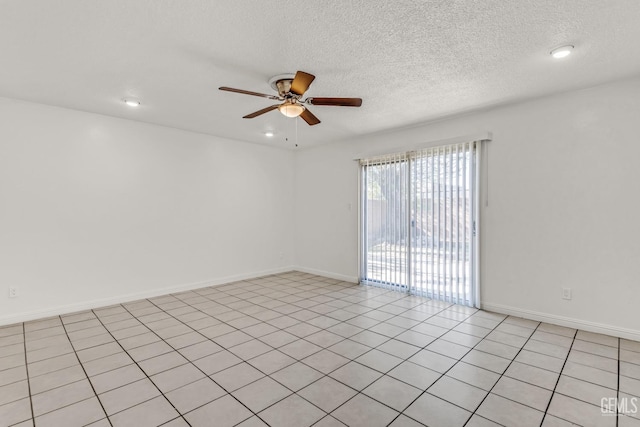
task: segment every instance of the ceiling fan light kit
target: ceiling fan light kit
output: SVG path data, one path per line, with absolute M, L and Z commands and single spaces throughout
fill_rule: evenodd
M 305 107 L 299 103 L 295 103 L 284 101 L 286 102 L 278 106 L 278 110 L 286 117 L 294 118 L 299 116 L 305 111 Z
M 320 123 L 320 120 L 304 105 L 339 106 L 360 107 L 362 104 L 362 99 L 358 98 L 314 98 L 310 97 L 305 99 L 301 98 L 314 80 L 316 76 L 299 70 L 295 75 L 291 74 L 283 74 L 272 77 L 269 82 L 272 88 L 278 92 L 278 95 L 271 95 L 227 87 L 219 87 L 220 90 L 261 97 L 280 101 L 283 103 L 273 105 L 245 116 L 242 118 L 251 119 L 273 110 L 277 109 L 284 115 L 291 118 L 300 117 L 308 124 L 312 126 Z

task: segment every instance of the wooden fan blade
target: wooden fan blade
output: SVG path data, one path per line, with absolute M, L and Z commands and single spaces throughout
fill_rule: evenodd
M 308 125 L 312 126 L 320 123 L 320 120 L 312 113 L 311 113 L 309 109 L 305 109 L 301 114 L 300 116 Z
M 243 118 L 248 119 L 254 118 L 261 115 L 276 109 L 278 108 L 280 104 L 276 104 L 271 106 L 270 106 L 250 114 L 243 116 Z
M 273 95 L 264 94 L 255 92 L 238 89 L 227 87 L 220 87 L 219 90 L 226 91 L 243 94 L 255 96 L 262 97 L 275 100 L 281 100 L 281 98 L 277 96 Z
M 308 89 L 311 84 L 315 78 L 315 76 L 311 74 L 301 71 L 297 71 L 297 72 L 291 84 L 290 91 L 295 94 L 300 96 L 304 94 Z
M 306 101 L 311 105 L 332 106 L 337 106 L 360 107 L 362 104 L 362 99 L 358 98 L 341 98 L 319 97 L 314 98 L 310 98 Z

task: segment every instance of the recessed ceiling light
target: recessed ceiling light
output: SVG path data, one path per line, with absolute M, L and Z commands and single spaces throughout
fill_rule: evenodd
M 124 99 L 125 104 L 131 107 L 137 107 L 141 104 L 139 100 L 131 98 L 126 98 L 128 99 Z
M 564 58 L 570 55 L 571 54 L 574 47 L 573 45 L 567 45 L 565 46 L 559 47 L 551 51 L 550 53 L 553 58 L 559 59 Z
M 267 137 L 273 137 L 274 135 L 274 133 L 270 131 L 268 131 L 263 134 Z

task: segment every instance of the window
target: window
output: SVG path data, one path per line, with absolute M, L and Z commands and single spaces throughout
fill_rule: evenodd
M 362 219 L 361 242 L 361 283 L 402 290 L 460 304 L 476 305 L 477 271 L 477 160 L 480 142 L 463 143 L 374 158 L 361 160 Z

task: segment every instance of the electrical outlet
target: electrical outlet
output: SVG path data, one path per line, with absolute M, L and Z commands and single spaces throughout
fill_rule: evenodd
M 16 287 L 10 287 L 9 290 L 9 298 L 14 298 L 18 296 L 18 291 Z
M 562 299 L 569 300 L 573 299 L 572 298 L 572 293 L 571 288 L 562 288 Z

